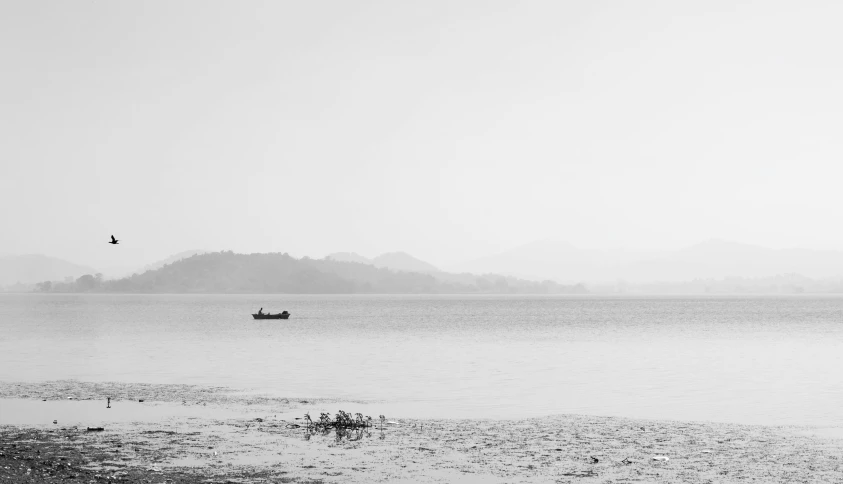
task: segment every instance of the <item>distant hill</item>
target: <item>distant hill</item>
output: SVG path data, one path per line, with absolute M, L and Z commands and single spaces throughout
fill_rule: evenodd
M 721 278 L 732 277 L 755 278 L 796 273 L 809 278 L 823 278 L 843 276 L 843 251 L 796 249 L 771 249 L 758 246 L 713 239 L 681 250 L 663 253 L 656 257 L 638 261 L 620 268 L 619 277 L 633 281 L 678 281 L 702 278 Z
M 416 272 L 424 273 L 441 272 L 438 268 L 428 263 L 403 252 L 392 252 L 383 254 L 373 259 L 372 264 L 377 267 L 401 271 Z
M 426 262 L 412 256 L 404 252 L 394 252 L 381 254 L 373 259 L 369 259 L 354 252 L 338 252 L 327 255 L 326 259 L 343 262 L 351 262 L 372 265 L 379 268 L 384 268 L 400 271 L 428 273 L 440 272 L 440 269 Z
M 136 272 L 141 273 L 152 270 L 156 270 L 167 265 L 186 258 L 207 253 L 207 251 L 195 249 L 193 250 L 183 251 L 166 258 L 145 266 Z
M 133 274 L 139 274 L 151 270 L 155 270 L 173 262 L 199 254 L 206 253 L 207 251 L 195 249 L 177 253 L 166 258 L 143 266 L 135 265 L 126 265 L 115 267 L 105 267 L 102 271 L 107 279 L 117 279 L 129 276 Z
M 40 255 L 17 255 L 0 257 L 0 285 L 12 285 L 17 283 L 26 284 L 32 284 L 47 280 L 63 280 L 69 277 L 76 278 L 85 274 L 96 274 L 97 270 L 90 267 L 73 263 L 57 258 Z
M 586 290 L 581 286 L 564 286 L 548 281 L 539 283 L 492 275 L 478 276 L 467 274 L 436 274 L 393 270 L 362 263 L 338 261 L 330 259 L 315 260 L 306 257 L 299 259 L 281 253 L 255 254 L 238 254 L 229 251 L 200 254 L 178 260 L 154 270 L 116 280 L 106 280 L 86 275 L 71 283 L 38 284 L 38 291 L 47 292 L 183 293 L 417 293 L 582 293 Z
M 610 283 L 589 285 L 590 292 L 597 294 L 763 294 L 767 295 L 784 294 L 838 294 L 843 293 L 843 278 L 812 279 L 795 273 L 786 273 L 774 276 L 756 278 L 734 277 L 715 279 L 699 279 L 677 282 L 663 282 L 631 283 L 624 281 Z
M 645 252 L 609 251 L 578 248 L 565 241 L 542 240 L 529 243 L 501 253 L 476 259 L 456 266 L 452 269 L 460 272 L 481 273 L 499 273 L 527 279 L 538 280 L 549 279 L 566 282 L 614 280 L 617 276 L 617 267 L 636 261 L 647 256 Z
M 565 242 L 544 241 L 536 242 L 498 254 L 474 260 L 456 267 L 460 271 L 475 273 L 495 272 L 530 279 L 550 279 L 563 282 L 600 282 L 626 280 L 631 282 L 686 281 L 697 279 L 739 277 L 754 278 L 796 273 L 811 278 L 843 277 L 843 251 L 796 249 L 774 249 L 713 239 L 684 249 L 671 251 L 635 251 L 582 249 Z
M 338 253 L 333 253 L 326 256 L 326 259 L 342 262 L 349 262 L 373 265 L 372 260 L 353 252 L 336 252 Z
M 185 258 L 153 270 L 114 281 L 108 281 L 99 289 L 108 292 L 193 293 L 338 293 L 357 292 L 353 282 L 333 274 L 322 272 L 315 268 L 310 259 L 300 260 L 285 254 L 236 254 L 232 252 L 215 252 Z

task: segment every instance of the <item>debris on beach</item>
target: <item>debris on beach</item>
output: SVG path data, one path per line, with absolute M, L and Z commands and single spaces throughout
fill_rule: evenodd
M 587 469 L 589 470 L 580 471 L 564 472 L 559 475 L 569 477 L 595 477 L 597 474 L 591 469 Z

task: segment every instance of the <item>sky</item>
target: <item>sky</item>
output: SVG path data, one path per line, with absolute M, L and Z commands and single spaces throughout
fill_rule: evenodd
M 843 31 L 839 27 L 843 2 L 507 1 L 166 1 L 0 1 L 0 254 L 40 253 L 98 267 L 141 265 L 190 249 L 278 252 L 319 257 L 335 251 L 354 251 L 366 256 L 401 250 L 443 267 L 538 240 L 562 240 L 588 248 L 678 248 L 714 238 L 768 246 L 842 249 L 843 162 Z M 112 233 L 122 242 L 116 247 L 105 244 Z

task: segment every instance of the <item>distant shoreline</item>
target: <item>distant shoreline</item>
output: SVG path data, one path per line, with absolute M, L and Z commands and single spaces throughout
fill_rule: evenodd
M 794 297 L 817 296 L 843 297 L 843 292 L 763 293 L 707 293 L 693 292 L 685 293 L 663 292 L 643 293 L 633 292 L 625 293 L 591 292 L 578 294 L 558 293 L 480 293 L 476 292 L 454 293 L 270 293 L 248 292 L 56 292 L 22 291 L 0 291 L 0 295 L 6 294 L 23 295 L 189 295 L 244 296 L 252 295 L 259 296 L 542 296 L 567 298 L 636 297 L 744 297 Z

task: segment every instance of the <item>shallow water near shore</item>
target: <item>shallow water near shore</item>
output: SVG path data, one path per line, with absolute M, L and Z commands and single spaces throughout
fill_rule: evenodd
M 108 409 L 104 400 L 64 401 L 42 401 L 31 399 L 0 399 L 0 425 L 15 425 L 28 426 L 32 425 L 61 427 L 65 426 L 96 427 L 112 423 L 157 422 L 174 417 L 197 418 L 228 418 L 243 417 L 244 413 L 241 408 L 237 411 L 217 405 L 208 406 L 194 405 L 187 406 L 172 402 L 138 402 L 114 401 Z
M 643 418 L 781 425 L 843 425 L 843 297 L 657 297 L 453 296 L 142 295 L 66 295 L 0 294 L 0 381 L 76 380 L 214 385 L 295 398 L 328 398 L 379 402 L 406 418 L 521 418 L 566 413 Z M 292 319 L 284 321 L 254 321 L 249 314 L 260 307 L 271 311 L 290 310 Z

